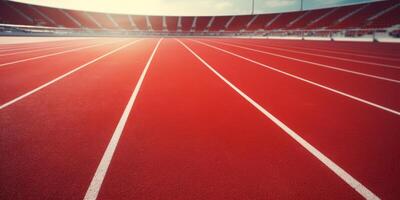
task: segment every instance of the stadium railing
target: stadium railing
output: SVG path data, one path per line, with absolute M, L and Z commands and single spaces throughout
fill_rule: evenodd
M 166 30 L 158 31 L 128 30 L 116 29 L 97 29 L 50 27 L 44 26 L 16 25 L 4 24 L 0 24 L 0 35 L 35 36 L 90 36 L 94 37 L 98 36 L 127 37 L 237 37 L 258 38 L 281 39 L 314 40 L 348 41 L 400 41 L 400 27 L 396 27 L 387 29 L 328 29 L 306 30 L 272 30 L 240 31 L 203 31 L 199 32 L 194 30 L 188 31 L 170 31 Z

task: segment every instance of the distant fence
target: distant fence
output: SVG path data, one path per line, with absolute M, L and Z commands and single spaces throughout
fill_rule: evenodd
M 200 32 L 192 31 L 187 31 L 183 32 L 179 30 L 175 32 L 163 31 L 147 31 L 133 30 L 111 29 L 101 29 L 71 28 L 56 27 L 34 26 L 13 25 L 7 24 L 0 24 L 0 35 L 19 35 L 42 36 L 126 36 L 139 36 L 148 37 L 152 36 L 173 37 L 195 36 L 220 37 L 249 37 L 272 38 L 301 39 L 306 39 L 337 40 L 342 38 L 345 39 L 366 40 L 377 41 L 377 38 L 383 38 L 400 39 L 400 28 L 382 29 L 329 29 L 307 30 L 268 30 L 246 31 L 204 31 Z

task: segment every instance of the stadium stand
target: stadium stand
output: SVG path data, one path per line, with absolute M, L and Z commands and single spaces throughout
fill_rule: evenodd
M 107 29 L 113 29 L 117 28 L 117 27 L 110 18 L 108 14 L 98 13 L 90 12 L 92 13 L 88 13 L 89 17 L 91 17 L 99 27 Z
M 189 32 L 191 29 L 193 24 L 194 18 L 195 17 L 181 17 L 181 31 L 185 32 Z M 178 26 L 179 28 L 179 23 Z
M 162 31 L 163 29 L 163 17 L 159 16 L 149 16 L 149 20 L 151 24 L 151 26 L 153 31 Z
M 79 28 L 79 25 L 77 24 L 65 15 L 61 10 L 62 9 L 50 8 L 40 6 L 36 6 L 36 8 L 43 16 L 47 16 L 48 19 L 52 19 L 48 21 L 51 21 L 55 23 L 57 27 L 78 28 Z
M 296 12 L 284 13 L 280 14 L 270 23 L 266 27 L 267 30 L 276 30 L 285 29 L 290 23 L 294 21 L 298 18 L 304 15 L 305 12 L 304 11 L 302 12 Z
M 56 26 L 51 21 L 41 15 L 37 12 L 29 5 L 21 3 L 16 3 L 16 2 L 12 4 L 14 8 L 18 9 L 21 12 L 28 16 L 32 19 L 32 25 L 47 26 L 52 26 L 50 25 Z
M 0 0 L 0 24 L 20 25 L 70 28 L 102 30 L 126 30 L 131 31 L 179 33 L 184 32 L 192 33 L 221 32 L 253 32 L 290 30 L 294 31 L 303 30 L 325 30 L 348 29 L 358 29 L 362 28 L 367 29 L 395 28 L 400 22 L 400 0 L 394 0 L 380 1 L 336 7 L 302 11 L 268 14 L 248 15 L 226 16 L 186 16 L 182 17 L 178 16 L 146 16 L 100 13 L 54 8 L 26 4 L 10 1 Z
M 167 28 L 168 31 L 172 32 L 176 32 L 178 28 L 178 18 L 180 17 L 165 17 L 166 24 Z
M 233 16 L 218 16 L 216 17 L 215 17 L 211 25 L 208 29 L 208 31 L 218 31 L 216 32 L 220 31 L 225 30 L 225 26 L 227 23 L 232 17 Z
M 326 13 L 327 13 L 332 9 L 317 9 L 319 10 L 314 10 L 308 11 L 300 18 L 297 19 L 299 20 L 294 21 L 288 25 L 287 29 L 300 29 L 306 27 L 309 23 L 314 21 L 318 18 L 322 16 Z
M 69 10 L 65 10 L 65 12 L 79 22 L 82 27 L 83 28 L 96 29 L 100 28 L 99 27 L 93 20 L 89 18 L 86 12 L 81 11 Z
M 4 1 L 0 1 L 0 14 L 1 12 L 0 19 L 1 23 L 8 24 L 15 24 L 28 25 L 32 25 L 32 21 L 27 18 L 26 15 L 27 14 L 23 15 L 21 13 L 16 11 L 17 10 L 12 7 L 12 3 L 10 2 Z
M 204 31 L 207 27 L 209 23 L 212 18 L 213 17 L 197 17 L 196 23 L 195 26 L 195 30 L 196 32 L 200 32 Z
M 246 15 L 244 16 L 235 16 L 232 21 L 226 29 L 228 31 L 238 31 L 242 30 L 246 28 L 246 26 L 253 17 L 252 15 Z
M 371 17 L 372 17 L 385 10 L 395 5 L 397 1 L 381 1 L 372 4 L 368 4 L 352 16 L 342 21 L 335 26 L 335 28 L 352 28 L 363 27 L 367 25 L 367 20 Z
M 146 16 L 133 16 L 131 17 L 133 21 L 138 29 L 144 31 L 142 30 L 147 30 L 148 27 L 147 20 Z
M 338 20 L 344 17 L 351 12 L 358 8 L 359 5 L 354 5 L 352 6 L 342 6 L 344 7 L 335 8 L 331 11 L 329 11 L 327 15 L 318 21 L 315 22 L 308 27 L 311 29 L 326 28 L 331 27 L 336 24 Z
M 277 15 L 275 14 L 265 14 L 263 15 L 257 15 L 257 18 L 249 25 L 247 29 L 248 31 L 252 31 L 263 30 L 268 23 L 269 22 L 274 19 Z
M 367 27 L 372 28 L 380 28 L 391 27 L 391 26 L 400 24 L 400 2 L 397 1 L 397 4 L 395 4 L 389 7 L 375 15 L 368 19 L 367 26 Z
M 129 16 L 127 15 L 112 14 L 110 16 L 117 25 L 120 28 L 126 30 L 134 30 L 135 28 L 135 27 L 131 21 Z

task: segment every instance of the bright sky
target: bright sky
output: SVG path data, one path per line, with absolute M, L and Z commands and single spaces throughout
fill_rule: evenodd
M 185 15 L 189 16 L 212 15 L 248 14 L 251 12 L 251 0 L 15 0 L 15 1 L 47 6 L 90 11 L 131 14 L 158 15 L 175 15 L 180 16 Z M 255 13 L 267 13 L 287 11 L 300 10 L 300 0 L 255 0 Z M 304 0 L 304 8 L 306 9 L 322 7 L 326 7 L 338 5 L 372 1 L 373 0 Z

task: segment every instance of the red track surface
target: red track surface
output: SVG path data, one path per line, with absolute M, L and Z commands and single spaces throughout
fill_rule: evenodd
M 0 46 L 0 199 L 84 199 L 137 199 L 357 199 L 378 197 L 384 199 L 399 199 L 400 159 L 400 46 L 392 44 L 356 43 L 270 40 L 224 39 L 116 39 L 98 40 L 89 39 L 58 42 L 49 42 Z M 307 148 L 302 139 L 315 149 Z M 322 162 L 325 155 L 330 161 Z M 118 139 L 118 130 L 122 135 Z

